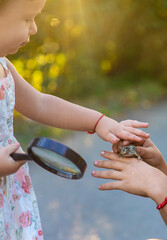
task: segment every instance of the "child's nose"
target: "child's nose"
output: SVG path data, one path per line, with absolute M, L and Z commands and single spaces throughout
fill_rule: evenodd
M 37 26 L 35 22 L 32 22 L 31 26 L 30 27 L 30 35 L 35 35 L 37 32 Z

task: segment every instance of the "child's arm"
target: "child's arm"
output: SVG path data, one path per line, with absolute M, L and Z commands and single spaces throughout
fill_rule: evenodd
M 157 168 L 167 175 L 167 165 L 161 153 L 158 149 L 153 143 L 150 139 L 144 139 L 139 143 L 135 143 L 133 144 L 137 146 L 137 151 L 143 160 L 144 161 L 150 165 Z M 118 153 L 118 150 L 121 145 L 124 144 L 121 140 L 119 143 L 113 145 L 113 151 L 116 153 Z
M 167 176 L 161 171 L 153 167 L 141 160 L 134 158 L 121 158 L 116 154 L 112 152 L 105 152 L 101 155 L 109 160 L 100 161 L 96 161 L 95 164 L 96 167 L 108 169 L 107 171 L 92 171 L 92 175 L 97 178 L 111 179 L 116 181 L 109 182 L 99 186 L 99 190 L 121 190 L 132 194 L 151 198 L 158 205 L 166 199 L 167 195 Z M 167 205 L 165 205 L 160 211 L 162 217 L 167 226 Z
M 97 121 L 102 114 L 94 110 L 83 107 L 69 102 L 54 96 L 47 94 L 43 94 L 37 91 L 20 76 L 10 62 L 6 59 L 9 69 L 14 77 L 16 88 L 16 110 L 27 117 L 38 122 L 52 126 L 65 129 L 77 130 L 82 131 L 92 131 Z M 138 129 L 135 127 L 148 127 L 148 123 L 144 123 L 136 121 L 129 120 L 127 124 L 118 123 L 114 120 L 107 117 L 103 117 L 99 122 L 96 128 L 96 133 L 103 139 L 112 143 L 118 142 L 120 137 L 121 138 L 126 140 L 141 141 L 141 137 L 149 137 L 149 135 Z
M 15 143 L 6 146 L 0 149 L 0 177 L 6 176 L 14 173 L 26 162 L 24 161 L 14 161 L 10 156 L 11 153 L 16 152 L 19 148 L 20 147 L 19 143 Z

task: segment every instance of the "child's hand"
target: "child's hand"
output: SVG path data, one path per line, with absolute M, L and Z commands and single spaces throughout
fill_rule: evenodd
M 113 143 L 113 144 L 118 142 L 119 140 L 120 139 L 132 141 L 138 141 L 136 142 L 142 141 L 142 138 L 149 138 L 150 135 L 146 133 L 141 130 L 135 128 L 146 128 L 148 127 L 148 123 L 141 122 L 134 120 L 129 120 L 123 121 L 119 123 L 116 121 L 112 119 L 105 116 L 98 122 L 98 123 L 96 127 L 96 132 L 102 139 L 110 142 Z
M 160 186 L 163 186 L 167 181 L 167 176 L 157 169 L 149 165 L 143 161 L 135 158 L 121 158 L 116 154 L 112 152 L 105 152 L 101 155 L 109 160 L 97 161 L 93 164 L 97 167 L 101 168 L 110 169 L 106 171 L 92 171 L 92 175 L 97 178 L 111 179 L 116 181 L 109 182 L 99 186 L 99 190 L 122 190 L 129 193 L 146 197 L 149 197 L 155 200 L 155 196 L 159 193 Z M 165 195 L 167 192 L 165 187 L 165 189 Z
M 167 175 L 167 165 L 161 153 L 158 149 L 153 143 L 150 139 L 143 139 L 141 142 L 137 143 L 136 142 L 134 143 L 130 143 L 137 146 L 137 151 L 140 156 L 141 156 L 142 160 L 149 164 L 150 165 L 157 168 L 163 172 Z M 114 153 L 118 153 L 118 151 L 120 147 L 125 145 L 126 141 L 125 142 L 121 141 L 118 143 L 113 145 L 113 149 Z
M 24 161 L 16 161 L 11 158 L 13 157 L 10 157 L 10 154 L 17 151 L 19 149 L 20 145 L 19 143 L 15 143 L 6 146 L 0 149 L 0 177 L 6 176 L 14 173 L 26 162 Z

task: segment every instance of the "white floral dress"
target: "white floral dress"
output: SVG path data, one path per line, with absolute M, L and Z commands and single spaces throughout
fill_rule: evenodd
M 42 232 L 38 207 L 34 191 L 32 185 L 28 167 L 27 162 L 14 174 L 4 177 L 0 177 L 0 240 L 43 240 L 43 232 Z M 13 78 L 6 65 L 6 62 L 4 58 L 0 58 L 0 63 L 6 71 L 7 75 L 5 78 L 0 79 L 0 148 L 17 141 L 13 134 L 13 114 L 15 102 L 15 95 L 14 82 Z

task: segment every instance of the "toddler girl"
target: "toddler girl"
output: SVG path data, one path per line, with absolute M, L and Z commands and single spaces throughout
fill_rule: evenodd
M 34 19 L 41 11 L 44 5 L 46 0 L 0 0 L 0 240 L 42 240 L 43 236 L 36 199 L 29 174 L 27 163 L 21 161 L 16 163 L 10 156 L 11 152 L 22 151 L 18 143 L 13 134 L 13 112 L 14 108 L 23 115 L 35 121 L 55 127 L 74 130 L 96 132 L 103 139 L 112 143 L 116 143 L 120 139 L 136 141 L 140 141 L 142 136 L 148 139 L 149 135 L 136 128 L 141 127 L 148 127 L 147 123 L 129 120 L 119 123 L 114 120 L 107 117 L 96 111 L 76 105 L 54 96 L 40 93 L 27 83 L 17 72 L 12 64 L 4 57 L 9 54 L 13 54 L 17 52 L 19 48 L 27 44 L 30 40 L 30 36 L 36 34 L 37 28 Z

